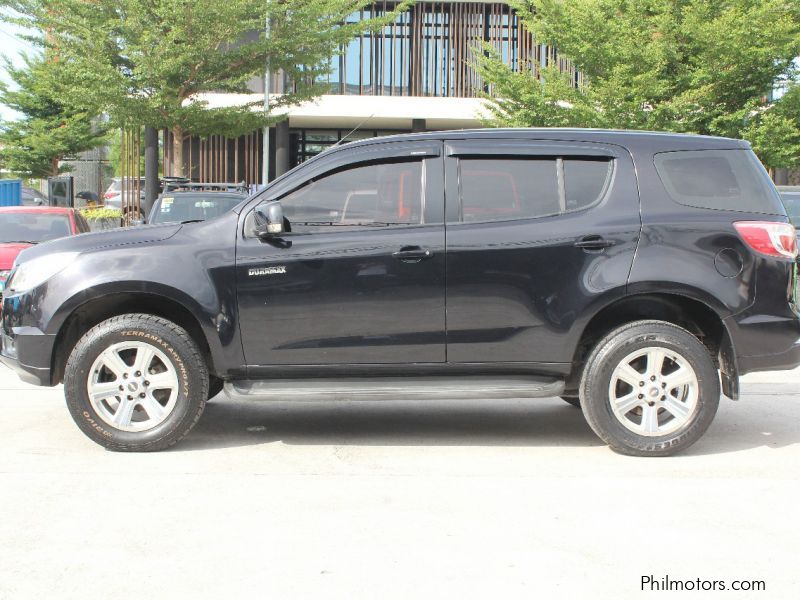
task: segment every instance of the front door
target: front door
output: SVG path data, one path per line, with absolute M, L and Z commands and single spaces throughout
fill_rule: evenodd
M 295 173 L 296 187 L 267 200 L 280 200 L 291 231 L 278 240 L 264 241 L 248 234 L 248 216 L 237 250 L 237 281 L 241 332 L 247 365 L 355 365 L 445 362 L 445 243 L 441 143 L 420 142 L 418 147 L 407 142 L 401 145 L 379 144 L 371 151 L 349 154 L 347 148 L 333 152 L 328 161 L 318 159 L 305 177 L 303 167 Z

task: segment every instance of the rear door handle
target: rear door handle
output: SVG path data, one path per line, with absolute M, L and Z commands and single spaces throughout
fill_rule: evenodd
M 433 254 L 429 249 L 416 246 L 404 246 L 398 251 L 394 252 L 392 256 L 397 259 L 407 263 L 416 263 L 422 260 L 431 258 Z
M 601 236 L 597 235 L 589 235 L 581 238 L 574 243 L 575 247 L 580 248 L 586 251 L 601 251 L 616 244 L 613 240 L 607 240 Z

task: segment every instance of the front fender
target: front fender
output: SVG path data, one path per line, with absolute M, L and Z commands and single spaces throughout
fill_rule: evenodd
M 45 334 L 58 336 L 71 314 L 88 303 L 101 302 L 105 298 L 129 296 L 134 300 L 126 304 L 136 309 L 136 298 L 140 298 L 150 306 L 161 301 L 177 305 L 192 316 L 204 336 L 218 373 L 223 373 L 243 366 L 243 358 L 238 326 L 235 273 L 235 244 L 223 241 L 235 235 L 235 214 L 233 220 L 225 218 L 182 228 L 179 234 L 155 244 L 106 248 L 82 253 L 73 264 L 33 292 L 29 319 Z

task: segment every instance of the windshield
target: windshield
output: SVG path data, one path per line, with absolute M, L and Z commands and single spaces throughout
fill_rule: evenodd
M 162 223 L 204 220 L 208 220 L 220 216 L 241 202 L 246 196 L 237 194 L 207 193 L 181 193 L 183 194 L 165 195 L 157 202 L 149 223 Z
M 71 235 L 69 219 L 66 215 L 59 214 L 9 213 L 0 213 L 0 243 L 19 242 L 26 242 L 37 243 Z
M 796 228 L 800 227 L 800 192 L 796 193 L 792 192 L 790 193 L 782 193 L 781 197 L 788 216 L 791 222 Z

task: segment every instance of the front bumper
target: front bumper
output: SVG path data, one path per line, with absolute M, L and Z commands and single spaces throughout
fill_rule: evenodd
M 0 362 L 14 371 L 22 381 L 35 385 L 44 386 L 52 386 L 51 368 L 50 360 L 56 335 L 47 335 L 34 328 L 22 327 L 15 329 L 13 338 L 8 336 L 4 332 L 0 333 Z

